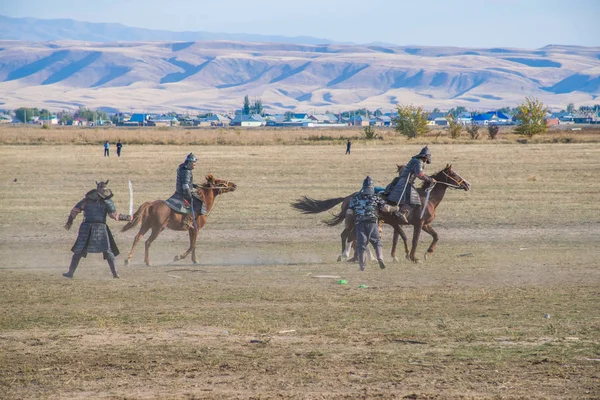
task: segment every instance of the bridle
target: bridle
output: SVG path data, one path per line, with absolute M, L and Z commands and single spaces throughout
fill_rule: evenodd
M 230 188 L 229 187 L 230 181 L 226 181 L 223 183 L 221 183 L 217 186 L 215 186 L 197 185 L 197 188 L 209 190 L 219 190 L 218 194 L 222 194 L 222 190 Z M 216 197 L 210 211 L 207 212 L 206 217 L 208 218 L 219 201 L 220 200 L 220 196 L 214 196 Z
M 459 176 L 460 180 L 460 181 L 457 180 L 448 174 L 444 171 L 441 171 L 443 175 L 444 175 L 449 179 L 455 183 L 456 185 L 445 182 L 436 181 L 436 183 L 443 184 L 449 187 L 457 189 L 461 189 L 462 185 L 465 181 L 461 176 L 457 174 L 455 174 Z

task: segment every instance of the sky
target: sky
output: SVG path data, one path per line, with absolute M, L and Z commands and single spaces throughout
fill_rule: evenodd
M 81 0 L 0 0 L 0 14 L 12 17 L 30 17 L 47 19 L 64 18 L 90 22 L 112 22 L 137 27 L 176 31 L 199 31 L 219 33 L 241 33 L 292 36 L 308 36 L 340 42 L 349 42 L 361 44 L 378 42 L 402 45 L 476 47 L 511 47 L 533 49 L 551 44 L 593 46 L 600 46 L 600 0 L 456 0 L 452 1 L 444 0 L 304 0 L 296 2 L 281 0 Z

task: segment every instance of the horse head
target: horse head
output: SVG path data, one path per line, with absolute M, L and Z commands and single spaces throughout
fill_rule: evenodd
M 223 194 L 221 193 L 233 192 L 237 188 L 236 184 L 227 180 L 217 179 L 211 174 L 208 174 L 205 178 L 206 182 L 198 186 L 199 189 L 209 189 L 218 191 L 214 194 Z
M 433 176 L 437 181 L 446 183 L 451 187 L 459 188 L 469 192 L 471 186 L 469 182 L 463 178 L 453 169 L 451 164 L 447 164 L 445 168 Z

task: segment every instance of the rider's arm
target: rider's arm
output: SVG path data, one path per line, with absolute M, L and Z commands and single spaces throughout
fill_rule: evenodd
M 112 219 L 118 221 L 131 221 L 132 217 L 128 215 L 120 214 L 117 213 L 116 208 L 112 200 L 108 199 L 109 200 L 105 200 L 105 204 L 107 211 L 108 216 Z
M 76 204 L 73 208 L 70 213 L 67 221 L 65 225 L 65 229 L 68 230 L 70 229 L 74 220 L 77 216 L 78 214 L 84 210 L 86 202 L 86 199 L 82 199 L 81 201 Z

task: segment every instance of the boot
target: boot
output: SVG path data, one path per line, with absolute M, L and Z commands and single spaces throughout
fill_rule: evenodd
M 359 253 L 359 261 L 360 271 L 365 271 L 368 256 L 366 251 L 361 251 L 363 252 Z
M 385 269 L 386 268 L 383 260 L 383 248 L 380 246 L 379 245 L 376 249 L 376 254 L 379 265 L 381 269 Z
M 82 256 L 78 254 L 74 254 L 71 261 L 70 267 L 68 272 L 61 274 L 65 277 L 69 278 L 73 278 L 74 273 L 80 261 L 81 257 Z
M 114 259 L 107 259 L 107 261 L 109 265 L 110 270 L 113 276 L 113 278 L 119 278 L 114 261 Z

